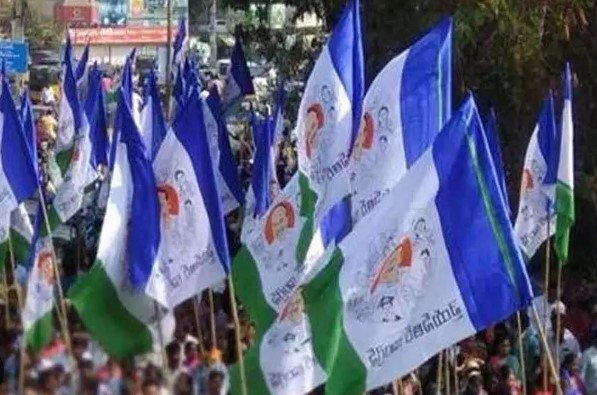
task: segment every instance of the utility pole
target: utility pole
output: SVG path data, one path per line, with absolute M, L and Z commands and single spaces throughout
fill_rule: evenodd
M 217 25 L 216 21 L 217 17 L 217 0 L 212 0 L 210 12 L 210 54 L 211 66 L 215 68 L 217 61 Z
M 25 7 L 25 0 L 14 0 L 13 7 L 13 18 L 11 22 L 11 37 L 13 41 L 23 42 L 25 38 L 24 29 L 24 21 L 23 14 Z M 16 78 L 16 91 L 21 96 L 24 83 L 23 75 L 17 73 Z M 28 73 L 28 70 L 25 72 Z

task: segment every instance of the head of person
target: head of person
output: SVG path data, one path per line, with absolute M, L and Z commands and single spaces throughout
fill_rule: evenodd
M 189 359 L 193 359 L 198 357 L 198 348 L 196 343 L 192 341 L 187 341 L 184 346 L 184 348 L 185 358 Z
M 578 356 L 573 352 L 569 352 L 571 353 L 566 353 L 563 357 L 561 364 L 561 369 L 566 371 L 570 373 L 575 373 L 579 371 L 580 370 L 579 361 L 580 363 Z
M 142 389 L 142 394 L 145 395 L 160 395 L 161 393 L 161 387 L 160 382 L 154 379 L 147 379 L 143 382 Z
M 49 393 L 53 393 L 59 389 L 61 385 L 61 369 L 53 362 L 49 360 L 43 359 L 39 362 L 38 373 L 38 387 L 43 391 Z
M 505 336 L 503 336 L 496 339 L 496 350 L 497 354 L 501 357 L 507 357 L 511 352 L 511 347 L 510 340 Z
M 564 334 L 563 327 L 564 321 L 566 318 L 566 310 L 565 305 L 561 302 L 556 302 L 556 304 L 552 307 L 551 311 L 550 320 L 552 325 L 554 336 L 557 331 L 558 325 L 560 329 L 560 335 L 563 339 Z
M 483 389 L 483 378 L 479 370 L 474 369 L 467 372 L 467 390 L 469 394 L 480 394 Z
M 166 351 L 168 366 L 169 369 L 174 370 L 178 369 L 180 367 L 181 359 L 180 361 L 181 353 L 181 346 L 176 342 L 170 342 L 166 347 Z
M 224 376 L 222 372 L 213 370 L 209 373 L 207 385 L 207 391 L 208 395 L 220 395 L 223 385 Z
M 193 381 L 190 375 L 186 373 L 183 373 L 178 375 L 174 384 L 173 393 L 175 395 L 193 395 Z

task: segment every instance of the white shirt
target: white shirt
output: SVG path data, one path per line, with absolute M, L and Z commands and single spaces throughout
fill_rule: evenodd
M 595 346 L 591 346 L 583 352 L 582 356 L 581 369 L 581 376 L 584 383 L 586 391 L 586 395 L 597 395 L 597 349 Z
M 55 100 L 54 95 L 52 89 L 48 87 L 44 87 L 42 91 L 42 102 L 45 104 L 53 103 Z
M 559 345 L 559 366 L 561 364 L 565 356 L 571 353 L 573 353 L 580 357 L 581 353 L 580 345 L 575 337 L 572 332 L 567 329 L 563 329 L 564 331 L 563 341 Z M 548 344 L 552 358 L 554 359 L 554 363 L 558 364 L 556 361 L 556 348 L 555 335 L 550 327 L 550 329 L 546 335 Z

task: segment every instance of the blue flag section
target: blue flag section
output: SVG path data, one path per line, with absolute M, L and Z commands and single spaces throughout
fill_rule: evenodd
M 157 79 L 154 70 L 151 70 L 146 79 L 144 94 L 145 94 L 145 102 L 141 116 L 141 133 L 148 153 L 154 158 L 167 132 L 167 127 L 161 103 Z
M 89 61 L 89 55 L 90 47 L 89 43 L 87 43 L 84 48 L 82 55 L 77 64 L 77 66 L 75 72 L 75 78 L 77 82 L 81 81 L 84 77 L 87 69 L 87 65 Z
M 91 163 L 94 169 L 98 170 L 101 165 L 106 167 L 108 163 L 107 158 L 109 144 L 104 105 L 104 98 L 102 82 L 102 73 L 95 63 L 89 74 L 88 93 L 85 103 L 85 113 L 89 122 L 90 132 L 89 132 L 92 150 L 91 153 Z
M 25 139 L 27 143 L 32 160 L 33 165 L 36 173 L 39 176 L 37 144 L 37 132 L 34 120 L 34 116 L 30 97 L 29 90 L 25 90 L 21 98 L 20 116 L 21 118 Z
M 505 181 L 504 166 L 502 158 L 501 147 L 498 130 L 496 113 L 492 107 L 489 112 L 484 125 L 489 146 L 490 152 L 491 152 L 497 175 L 501 188 L 502 196 L 506 205 L 510 212 L 510 207 L 507 187 Z
M 181 17 L 178 23 L 178 28 L 173 44 L 173 58 L 172 60 L 174 64 L 180 64 L 184 55 L 184 47 L 187 41 L 187 22 L 185 18 Z
M 268 115 L 264 120 L 259 120 L 257 116 L 252 109 L 251 124 L 255 147 L 255 151 L 251 174 L 251 184 L 255 202 L 254 216 L 259 216 L 265 212 L 270 204 L 270 190 L 272 177 L 271 152 L 271 119 Z
M 229 69 L 227 75 L 227 79 L 222 96 L 223 106 L 225 110 L 229 109 L 241 96 L 254 95 L 255 91 L 251 75 L 240 40 L 237 38 L 233 47 L 231 56 Z

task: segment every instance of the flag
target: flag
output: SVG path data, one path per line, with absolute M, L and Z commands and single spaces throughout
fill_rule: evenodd
M 89 70 L 88 65 L 89 59 L 90 45 L 88 40 L 85 46 L 82 54 L 77 64 L 74 72 L 75 80 L 77 85 L 78 96 L 82 102 L 88 94 L 88 90 L 89 88 L 88 83 L 89 81 L 87 77 Z
M 517 239 L 524 255 L 529 259 L 533 256 L 542 243 L 555 233 L 555 214 L 553 209 L 555 201 L 555 187 L 557 176 L 557 163 L 556 130 L 554 114 L 553 98 L 551 92 L 543 103 L 537 123 L 531 136 L 525 157 L 524 166 L 521 179 L 521 186 L 518 212 L 514 228 Z
M 570 64 L 568 62 L 565 67 L 563 86 L 563 96 L 564 100 L 562 114 L 560 132 L 557 136 L 558 161 L 556 191 L 556 197 L 555 208 L 557 215 L 555 238 L 555 249 L 559 259 L 563 263 L 568 262 L 568 253 L 570 229 L 575 221 L 574 204 L 574 162 L 573 141 L 574 129 L 572 111 L 572 80 Z
M 161 209 L 159 259 L 153 267 L 146 288 L 147 294 L 165 306 L 173 308 L 187 299 L 199 294 L 205 289 L 223 281 L 229 272 L 229 255 L 224 220 L 220 205 L 214 170 L 211 161 L 207 136 L 204 129 L 203 116 L 198 92 L 193 92 L 187 105 L 174 122 L 155 158 L 153 165 L 156 174 L 157 192 Z
M 24 135 L 27 142 L 31 158 L 36 174 L 39 176 L 37 146 L 37 133 L 35 123 L 35 119 L 30 98 L 29 90 L 25 90 L 21 98 L 21 102 L 20 115 L 22 123 Z
M 350 175 L 353 207 L 352 212 L 353 226 L 377 205 L 433 142 L 441 129 L 451 116 L 451 76 L 452 20 L 448 18 L 439 23 L 412 45 L 388 63 L 379 73 L 371 84 L 363 101 L 363 110 L 357 136 L 353 146 L 350 164 Z
M 222 97 L 222 101 L 224 110 L 228 109 L 241 97 L 255 94 L 252 78 L 250 72 L 240 40 L 237 37 L 232 50 L 228 72 L 227 70 L 226 84 L 223 90 Z
M 94 64 L 89 74 L 89 80 L 88 85 L 90 88 L 85 103 L 85 113 L 88 120 L 90 129 L 89 133 L 91 142 L 91 164 L 94 169 L 99 171 L 102 165 L 106 169 L 108 161 L 107 159 L 109 143 L 104 104 L 104 94 L 102 82 L 102 74 L 96 64 Z
M 11 221 L 11 213 L 23 202 L 34 194 L 38 187 L 38 181 L 31 155 L 30 147 L 24 134 L 22 125 L 13 100 L 8 83 L 3 74 L 0 77 L 1 90 L 0 99 L 0 243 L 5 243 L 9 236 L 9 229 Z
M 147 76 L 145 83 L 145 103 L 142 110 L 141 117 L 141 127 L 140 129 L 146 149 L 149 154 L 151 159 L 155 157 L 166 134 L 167 129 L 162 108 L 156 76 L 153 68 Z
M 157 326 L 158 316 L 162 316 L 161 325 L 165 342 L 171 336 L 173 329 L 173 316 L 160 313 L 155 304 L 143 291 L 156 258 L 160 239 L 159 224 L 159 208 L 154 180 L 152 185 L 153 172 L 124 92 L 119 95 L 117 121 L 115 135 L 120 137 L 112 143 L 117 145 L 105 217 L 100 237 L 97 255 L 93 266 L 89 272 L 81 276 L 69 291 L 69 298 L 88 330 L 110 356 L 121 359 L 151 351 L 158 338 Z
M 510 211 L 508 192 L 505 180 L 504 169 L 499 139 L 496 114 L 493 108 L 490 110 L 485 122 L 484 126 L 489 147 L 496 170 L 498 181 L 499 179 L 502 195 L 506 206 Z
M 272 182 L 276 183 L 271 185 L 278 190 L 280 189 L 280 181 L 277 176 L 277 161 L 279 157 L 279 151 L 283 136 L 284 128 L 284 106 L 286 95 L 284 81 L 280 85 L 276 99 L 276 106 L 273 114 L 270 118 L 270 134 L 271 156 L 271 172 Z M 277 192 L 275 190 L 274 196 Z
M 173 64 L 178 64 L 182 63 L 185 52 L 185 47 L 187 40 L 187 23 L 185 18 L 181 17 L 178 24 L 178 28 L 173 44 Z
M 172 97 L 170 98 L 172 118 L 175 118 L 185 104 L 185 85 L 183 69 L 181 65 L 182 64 L 178 64 L 173 87 L 172 90 Z
M 204 101 L 203 107 L 205 127 L 208 138 L 213 165 L 217 168 L 216 172 L 216 180 L 220 197 L 222 210 L 224 215 L 228 214 L 232 211 L 244 204 L 244 196 L 237 169 L 237 165 L 233 155 L 230 143 L 221 101 L 216 87 L 212 87 L 208 96 Z
M 532 295 L 529 279 L 512 231 L 481 123 L 473 100 L 470 96 L 437 136 L 436 140 L 369 215 L 340 243 L 328 265 L 303 291 L 305 307 L 311 328 L 313 349 L 328 375 L 325 393 L 332 395 L 356 395 L 388 383 L 409 373 L 441 350 L 506 318 L 530 302 Z
M 34 248 L 31 252 L 26 297 L 22 315 L 25 342 L 36 354 L 52 340 L 53 330 L 52 312 L 54 305 L 55 292 L 56 278 L 54 265 L 56 264 L 51 237 L 45 225 L 44 218 L 40 204 L 37 212 L 33 242 Z
M 272 155 L 271 151 L 272 129 L 272 120 L 268 114 L 263 120 L 259 120 L 256 115 L 252 110 L 251 124 L 255 146 L 255 151 L 251 173 L 251 191 L 248 192 L 253 206 L 251 215 L 255 216 L 259 216 L 268 208 L 271 201 L 272 175 Z
M 316 62 L 306 85 L 299 109 L 296 129 L 298 137 L 297 143 L 299 171 L 307 177 L 310 189 L 314 191 L 317 197 L 314 215 L 314 224 L 318 225 L 331 208 L 349 194 L 349 183 L 347 169 L 349 162 L 349 155 L 354 133 L 358 129 L 363 95 L 363 57 L 358 0 L 353 0 L 346 5 L 345 9 Z

